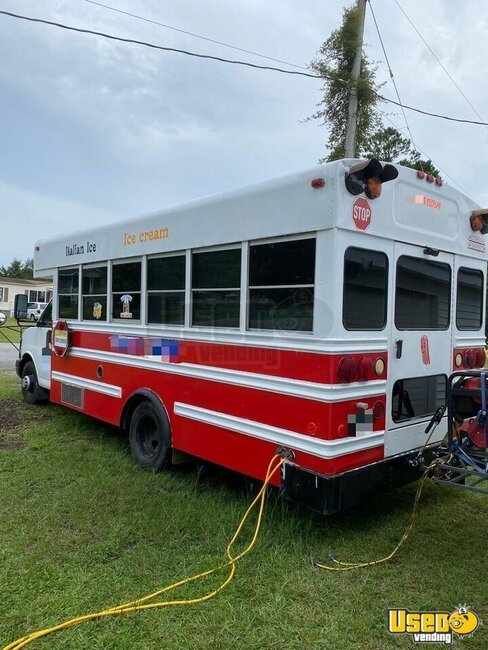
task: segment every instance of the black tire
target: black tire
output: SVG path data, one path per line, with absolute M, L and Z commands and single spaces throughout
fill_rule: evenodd
M 143 401 L 135 409 L 130 420 L 129 433 L 129 438 L 132 455 L 138 465 L 147 471 L 158 472 L 166 468 L 170 464 L 171 446 L 169 422 L 163 410 L 158 408 L 151 401 Z
M 43 387 L 39 386 L 38 379 L 34 363 L 31 361 L 27 361 L 23 366 L 21 378 L 21 386 L 23 398 L 26 403 L 31 405 L 47 401 L 48 397 L 48 393 Z

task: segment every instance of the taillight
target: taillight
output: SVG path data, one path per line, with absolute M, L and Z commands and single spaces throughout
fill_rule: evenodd
M 464 352 L 464 363 L 465 367 L 472 369 L 472 368 L 476 367 L 477 359 L 477 351 L 474 349 L 469 349 Z
M 384 372 L 385 365 L 382 359 L 374 360 L 367 356 L 359 357 L 348 356 L 341 359 L 338 366 L 338 378 L 341 383 L 362 382 L 369 381 L 375 379 Z
M 373 379 L 375 373 L 374 364 L 373 360 L 367 357 L 361 357 L 358 364 L 358 381 L 367 381 Z
M 373 407 L 373 419 L 376 421 L 383 419 L 385 415 L 385 407 L 383 403 L 379 400 L 377 401 L 376 401 Z
M 338 378 L 341 383 L 350 383 L 358 380 L 358 363 L 354 357 L 343 357 L 339 363 L 338 370 Z
M 485 350 L 483 348 L 479 348 L 476 352 L 476 366 L 480 368 L 483 368 L 485 364 L 486 360 Z

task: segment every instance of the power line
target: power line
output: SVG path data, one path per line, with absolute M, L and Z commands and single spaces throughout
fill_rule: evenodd
M 394 87 L 397 97 L 399 103 L 401 104 L 401 100 L 399 92 L 396 84 L 391 66 L 388 57 L 383 41 L 376 18 L 373 8 L 371 0 L 369 0 L 369 5 L 370 9 L 376 29 L 383 52 L 388 68 L 390 77 Z M 401 106 L 402 113 L 404 118 L 405 124 L 415 149 L 417 149 L 414 139 L 409 126 L 403 106 Z
M 240 65 L 258 69 L 274 71 L 286 74 L 302 76 L 313 78 L 322 78 L 314 74 L 303 72 L 287 70 L 271 66 L 265 66 L 243 61 L 226 59 L 222 57 L 196 53 L 186 50 L 158 45 L 144 41 L 117 36 L 102 32 L 76 27 L 53 21 L 16 14 L 5 11 L 0 11 L 0 15 L 4 15 L 36 23 L 44 24 L 75 32 L 103 37 L 115 41 L 143 46 L 158 50 L 179 53 L 198 58 L 213 60 L 225 63 Z
M 473 105 L 453 78 L 443 64 L 436 55 L 419 30 L 410 18 L 406 13 L 397 0 L 394 0 L 396 4 L 407 20 L 416 32 L 422 41 L 428 49 L 434 58 L 463 97 L 476 115 L 482 122 L 484 120 Z
M 153 24 L 196 38 L 219 45 L 255 56 L 286 65 L 304 70 L 308 69 L 303 66 L 275 58 L 240 47 L 236 46 L 217 40 L 191 32 L 145 17 L 129 12 L 92 0 L 84 0 L 86 2 L 139 20 Z
M 341 80 L 332 75 L 318 75 L 305 72 L 287 70 L 271 66 L 265 66 L 243 61 L 226 59 L 222 57 L 201 54 L 176 48 L 162 46 L 143 41 L 116 36 L 107 33 L 86 29 L 76 27 L 52 21 L 15 14 L 11 12 L 0 10 L 0 15 L 5 15 L 11 17 L 36 23 L 44 24 L 75 32 L 103 37 L 115 41 L 143 46 L 158 50 L 178 53 L 198 58 L 212 60 L 224 63 L 239 65 L 257 69 L 316 79 L 327 79 L 331 78 L 342 83 L 347 84 L 346 80 Z M 488 122 L 479 121 L 457 118 L 426 111 L 404 104 L 383 96 L 372 89 L 373 93 L 381 100 L 412 111 L 425 115 L 454 122 L 476 125 L 488 126 Z
M 420 148 L 416 147 L 417 150 L 424 155 L 427 159 L 431 160 L 443 175 L 443 177 L 447 178 L 463 192 L 467 196 L 474 202 L 477 203 L 477 201 L 452 177 L 439 165 L 437 161 L 434 161 L 432 157 L 427 153 Z M 383 116 L 395 129 L 404 134 L 404 131 L 397 126 L 385 112 L 381 112 Z

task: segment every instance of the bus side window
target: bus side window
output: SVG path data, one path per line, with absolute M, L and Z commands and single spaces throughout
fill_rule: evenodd
M 151 258 L 147 260 L 148 323 L 179 325 L 183 325 L 185 318 L 185 255 L 171 255 L 162 257 Z
M 313 331 L 313 321 L 314 283 L 316 242 L 315 237 L 305 239 L 280 241 L 264 244 L 251 245 L 249 261 L 249 329 L 259 329 L 301 331 Z
M 456 326 L 458 330 L 466 330 L 479 331 L 482 324 L 483 302 L 483 271 L 462 267 L 458 269 L 457 280 Z
M 345 330 L 382 330 L 386 327 L 387 313 L 388 261 L 387 255 L 382 252 L 353 247 L 349 247 L 345 252 L 344 264 L 343 312 L 342 317 Z

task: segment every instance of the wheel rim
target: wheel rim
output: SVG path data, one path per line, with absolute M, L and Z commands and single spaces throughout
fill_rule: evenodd
M 25 374 L 22 380 L 22 388 L 24 392 L 29 394 L 32 395 L 34 390 L 35 385 L 34 382 L 34 376 L 31 374 Z
M 157 455 L 160 445 L 160 435 L 158 431 L 158 425 L 154 418 L 149 416 L 143 416 L 137 424 L 136 437 L 137 446 L 145 457 L 149 459 Z

